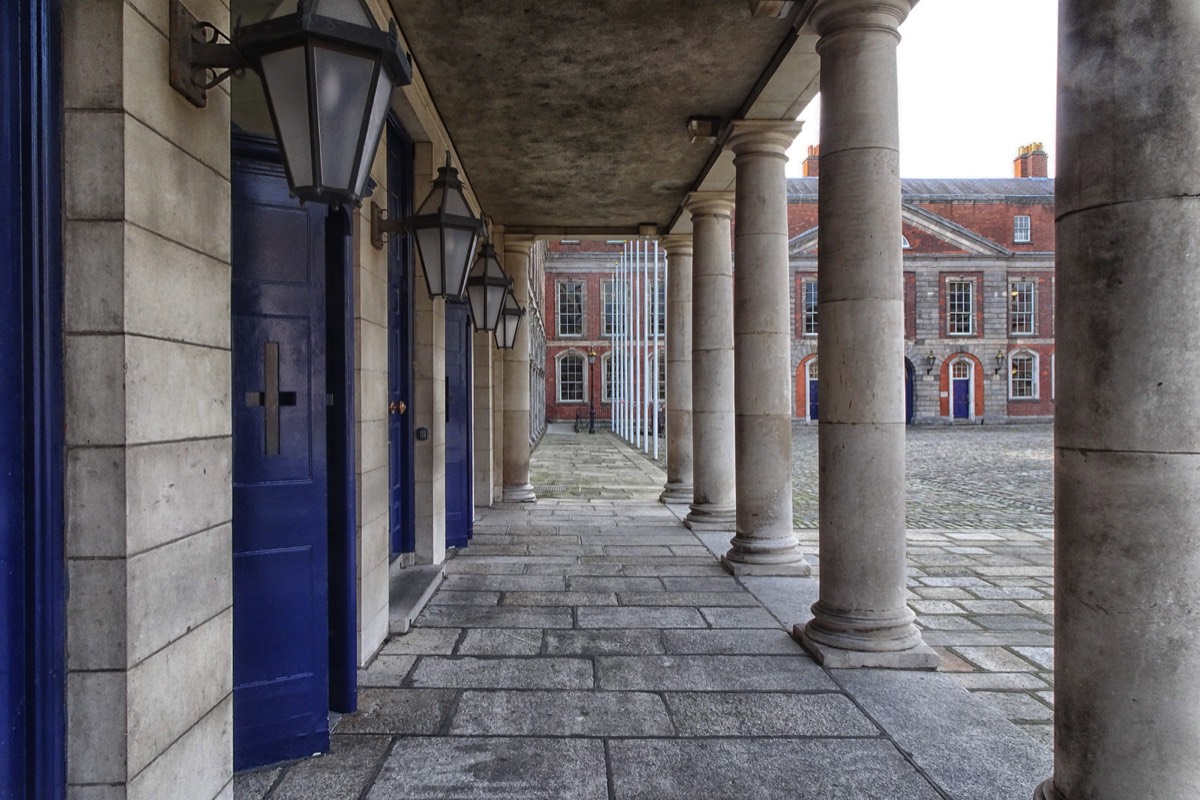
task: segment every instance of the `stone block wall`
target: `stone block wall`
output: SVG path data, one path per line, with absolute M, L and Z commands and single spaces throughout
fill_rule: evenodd
M 230 246 L 230 104 L 227 87 L 210 92 L 208 109 L 195 109 L 167 83 L 167 3 L 160 0 L 64 2 L 64 376 L 66 393 L 68 610 L 67 749 L 68 795 L 106 798 L 232 798 L 232 676 Z M 229 10 L 218 0 L 193 0 L 191 8 L 199 17 L 227 27 Z

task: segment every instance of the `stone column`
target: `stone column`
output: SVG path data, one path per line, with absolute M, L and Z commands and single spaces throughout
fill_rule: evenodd
M 494 462 L 493 451 L 495 444 L 493 421 L 493 391 L 494 377 L 499 361 L 493 333 L 489 331 L 480 331 L 473 334 L 472 376 L 473 380 L 473 424 L 472 439 L 474 450 L 474 505 L 478 507 L 490 507 L 493 501 L 494 477 Z
M 1059 402 L 1055 420 L 1055 775 L 1035 796 L 1049 800 L 1110 800 L 1135 797 L 1178 800 L 1200 797 L 1200 720 L 1194 701 L 1200 688 L 1200 436 L 1200 280 L 1200 121 L 1195 42 L 1200 35 L 1200 17 L 1192 0 L 1169 0 L 1149 6 L 1108 0 L 1062 0 L 1059 16 L 1056 346 Z
M 736 475 L 736 535 L 721 563 L 734 574 L 806 575 L 811 573 L 793 531 L 791 453 L 791 331 L 786 178 L 786 150 L 802 127 L 795 121 L 735 120 L 727 146 L 735 152 L 737 223 L 734 298 Z
M 503 500 L 511 502 L 534 502 L 536 498 L 530 480 L 530 335 L 531 316 L 528 274 L 530 255 L 534 242 L 533 238 L 506 235 L 504 245 L 506 271 L 514 282 L 513 291 L 518 303 L 528 312 L 519 325 L 515 346 L 505 352 L 504 364 L 503 483 Z
M 693 501 L 684 523 L 693 530 L 731 531 L 735 528 L 734 405 L 733 291 L 731 242 L 731 218 L 733 210 L 733 194 L 726 192 L 696 192 L 688 196 L 684 207 L 692 214 L 693 234 L 692 419 L 693 427 Z
M 814 619 L 794 632 L 819 662 L 831 667 L 937 668 L 938 657 L 922 640 L 906 601 L 905 507 L 904 336 L 896 61 L 897 27 L 911 8 L 911 0 L 824 0 L 810 20 L 821 37 L 816 47 L 821 59 L 822 117 L 819 210 L 820 415 L 819 419 L 820 595 L 813 607 Z
M 692 421 L 692 237 L 688 235 L 663 236 L 662 245 L 667 249 L 667 324 L 666 347 L 667 373 L 667 482 L 660 497 L 663 503 L 690 503 L 694 498 L 692 447 L 693 430 Z

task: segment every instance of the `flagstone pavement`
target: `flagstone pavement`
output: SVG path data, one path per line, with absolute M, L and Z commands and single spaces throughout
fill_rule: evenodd
M 649 798 L 1025 799 L 1051 771 L 1052 638 L 1051 634 L 1050 427 L 925 429 L 909 435 L 909 597 L 928 642 L 942 654 L 942 671 L 827 670 L 814 663 L 787 633 L 808 618 L 820 580 L 815 515 L 815 428 L 796 427 L 796 517 L 806 556 L 815 566 L 813 578 L 733 578 L 714 559 L 727 546 L 728 534 L 695 535 L 679 523 L 686 509 L 657 503 L 665 476 L 657 465 L 604 430 L 591 435 L 551 427 L 533 455 L 533 479 L 540 501 L 481 510 L 472 543 L 447 561 L 447 577 L 408 635 L 392 636 L 360 676 L 359 709 L 339 719 L 330 755 L 236 776 L 237 800 L 309 798 Z

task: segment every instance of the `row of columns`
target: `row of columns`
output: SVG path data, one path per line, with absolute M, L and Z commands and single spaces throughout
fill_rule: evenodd
M 936 668 L 939 657 L 922 642 L 905 598 L 904 386 L 894 365 L 902 362 L 904 337 L 900 202 L 896 62 L 898 27 L 911 6 L 909 0 L 835 0 L 820 4 L 810 19 L 820 35 L 823 104 L 819 266 L 822 364 L 819 442 L 821 583 L 813 620 L 792 633 L 818 661 L 832 667 Z M 809 575 L 792 525 L 791 330 L 785 152 L 801 128 L 791 121 L 741 120 L 734 122 L 727 145 L 735 155 L 736 193 L 693 192 L 684 203 L 694 225 L 691 241 L 666 237 L 670 274 L 668 309 L 668 480 L 663 502 L 675 502 L 690 483 L 693 492 L 685 523 L 694 530 L 732 530 L 734 534 L 722 563 L 737 575 Z M 736 206 L 736 281 L 730 247 L 731 219 Z M 685 345 L 690 322 L 690 365 Z

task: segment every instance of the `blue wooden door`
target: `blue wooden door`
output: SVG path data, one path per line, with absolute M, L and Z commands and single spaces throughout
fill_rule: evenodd
M 473 503 L 471 437 L 471 351 L 472 343 L 470 313 L 468 303 L 448 301 L 446 305 L 445 361 L 446 367 L 446 547 L 465 547 L 473 533 Z
M 913 420 L 914 410 L 914 370 L 912 364 L 905 358 L 905 420 L 906 424 L 911 424 Z
M 415 495 L 412 414 L 408 411 L 412 401 L 412 308 L 413 266 L 412 244 L 407 235 L 394 233 L 388 244 L 388 426 L 390 529 L 390 547 L 392 555 L 415 552 Z M 399 218 L 411 214 L 412 146 L 395 120 L 390 118 L 388 129 L 388 180 L 387 203 L 389 213 Z
M 329 749 L 328 491 L 326 414 L 325 205 L 300 205 L 290 197 L 280 165 L 235 157 L 233 181 L 232 305 L 233 385 L 234 768 L 243 769 Z
M 818 414 L 819 410 L 818 379 L 814 378 L 810 378 L 808 382 L 809 390 L 809 419 L 816 422 L 819 418 Z
M 970 385 L 969 379 L 955 379 L 953 382 L 953 419 L 969 419 L 970 415 L 969 403 Z

